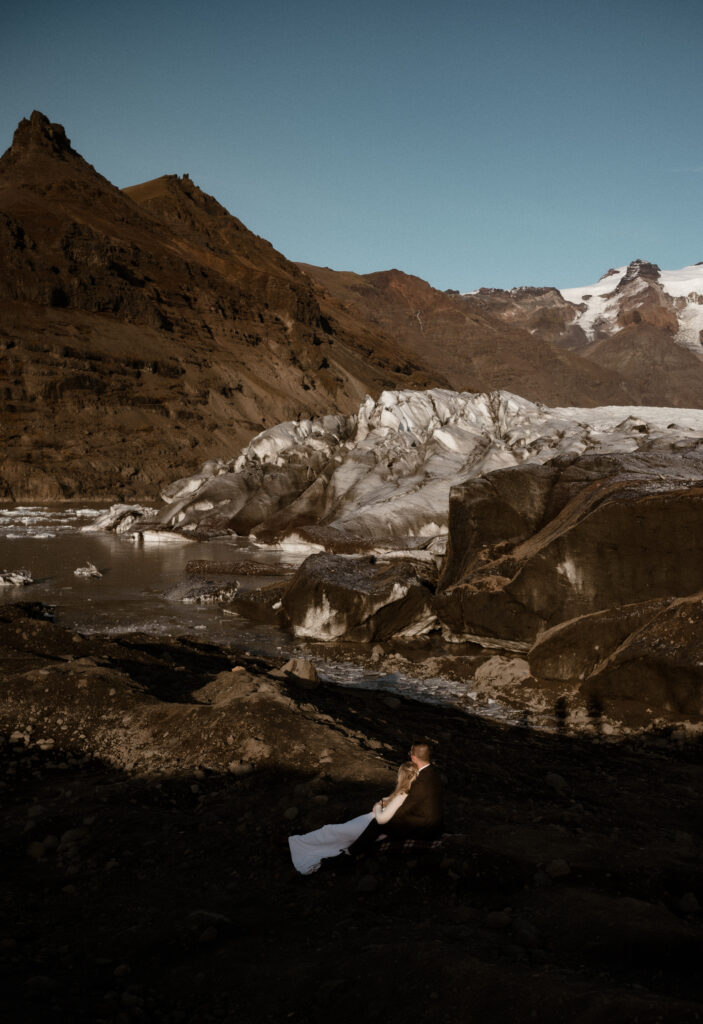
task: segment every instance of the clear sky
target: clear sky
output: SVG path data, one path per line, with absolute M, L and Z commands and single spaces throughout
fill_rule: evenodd
M 703 259 L 703 2 L 699 0 L 432 0 L 287 0 L 120 0 L 25 0 L 4 11 L 0 43 L 0 150 L 9 145 L 17 122 L 36 108 L 64 126 L 75 148 L 115 185 L 126 186 L 167 173 L 189 173 L 195 182 L 291 259 L 362 273 L 395 267 L 426 279 L 438 289 L 551 284 L 563 287 L 592 283 L 606 270 L 641 256 L 671 270 Z

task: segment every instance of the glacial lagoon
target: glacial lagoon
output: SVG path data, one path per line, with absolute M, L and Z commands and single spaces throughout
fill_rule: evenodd
M 466 683 L 444 678 L 418 678 L 398 672 L 374 672 L 354 661 L 353 646 L 369 649 L 367 645 L 339 645 L 336 652 L 325 646 L 298 640 L 285 630 L 230 613 L 220 604 L 189 604 L 165 596 L 186 578 L 186 564 L 192 560 L 271 562 L 271 576 L 239 577 L 239 588 L 255 587 L 277 579 L 306 556 L 255 545 L 246 538 L 228 537 L 201 542 L 140 543 L 121 534 L 84 532 L 107 505 L 0 506 L 0 572 L 26 570 L 35 582 L 25 586 L 0 586 L 0 604 L 22 601 L 41 602 L 53 608 L 56 623 L 84 634 L 122 635 L 131 633 L 191 637 L 232 649 L 234 659 L 238 651 L 269 658 L 312 657 L 321 677 L 342 685 L 378 689 L 423 700 L 460 706 L 467 712 L 518 722 L 519 714 L 496 703 L 474 700 Z M 91 563 L 103 574 L 100 578 L 74 576 L 75 570 Z

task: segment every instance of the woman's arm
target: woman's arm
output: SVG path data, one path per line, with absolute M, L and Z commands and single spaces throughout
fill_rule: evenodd
M 381 805 L 386 801 L 380 801 L 375 804 L 373 809 L 374 817 L 379 824 L 384 824 L 391 820 L 393 816 L 406 799 L 408 794 L 402 793 L 397 795 L 392 799 L 385 803 L 385 807 Z

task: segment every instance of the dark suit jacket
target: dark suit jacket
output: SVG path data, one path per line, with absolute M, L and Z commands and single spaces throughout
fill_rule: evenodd
M 405 801 L 388 823 L 382 826 L 381 830 L 393 838 L 434 838 L 442 834 L 443 828 L 443 787 L 440 772 L 431 764 L 421 770 L 411 788 Z

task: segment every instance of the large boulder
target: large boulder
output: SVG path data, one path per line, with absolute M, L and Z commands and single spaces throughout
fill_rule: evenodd
M 450 542 L 436 603 L 437 613 L 447 632 L 457 638 L 482 636 L 532 642 L 539 632 L 563 621 L 599 610 L 650 599 L 693 594 L 700 588 L 700 565 L 703 558 L 703 454 L 695 444 L 682 450 L 599 454 L 560 458 L 545 466 L 522 465 L 478 481 L 471 480 L 452 490 L 449 522 Z
M 529 663 L 533 675 L 544 687 L 560 683 L 571 687 L 571 702 L 584 709 L 595 723 L 602 717 L 636 726 L 646 725 L 656 718 L 672 721 L 700 722 L 703 717 L 703 592 L 688 597 L 666 600 L 659 599 L 602 611 L 566 622 L 541 635 L 530 652 Z
M 436 572 L 433 564 L 404 559 L 381 562 L 371 558 L 318 554 L 307 557 L 288 588 L 281 603 L 296 636 L 327 640 L 342 638 L 355 641 L 384 640 L 394 636 L 401 637 L 419 636 L 430 631 L 436 623 L 432 603 Z

